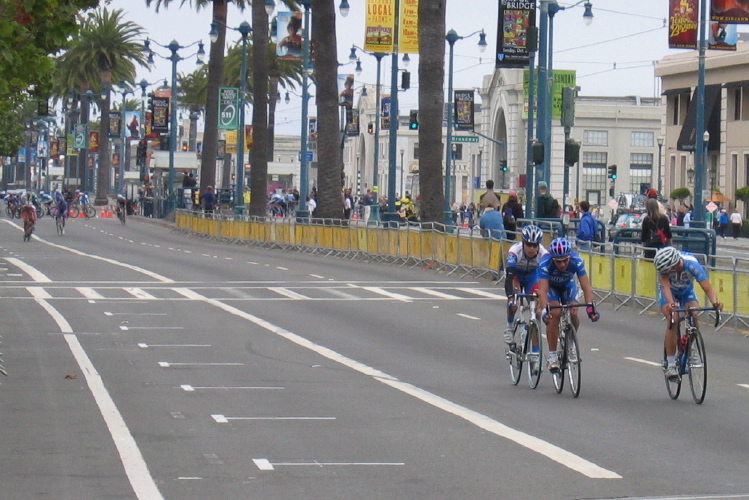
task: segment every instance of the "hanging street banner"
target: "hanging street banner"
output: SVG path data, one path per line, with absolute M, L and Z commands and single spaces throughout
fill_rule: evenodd
M 225 130 L 237 130 L 239 125 L 239 88 L 221 87 L 219 90 L 219 105 L 218 128 Z
M 697 0 L 669 0 L 669 48 L 675 48 L 696 49 L 698 36 L 698 11 Z
M 244 151 L 247 153 L 251 152 L 254 145 L 254 128 L 252 124 L 248 125 L 245 125 L 244 146 Z
M 454 129 L 458 131 L 474 131 L 474 89 L 468 90 L 454 90 Z
M 576 82 L 576 70 L 555 70 L 553 72 L 552 97 L 552 119 L 561 119 L 562 111 L 562 92 L 564 87 L 577 87 Z M 527 69 L 523 73 L 523 93 L 524 105 L 522 117 L 528 119 L 529 81 L 529 73 Z M 537 109 L 538 97 L 538 81 L 535 81 L 536 85 L 535 93 L 536 97 L 536 105 L 535 109 Z
M 369 52 L 380 53 L 393 53 L 394 49 L 395 19 L 395 0 L 367 0 L 367 7 L 365 25 L 365 37 L 364 50 Z
M 78 156 L 78 148 L 75 147 L 75 138 L 77 134 L 72 133 L 67 135 L 66 143 L 64 148 L 66 156 Z M 59 150 L 63 151 L 63 147 Z
M 529 28 L 536 25 L 536 0 L 500 0 L 495 68 L 520 68 L 529 66 L 528 35 Z
M 711 0 L 710 20 L 722 23 L 745 24 L 749 24 L 749 2 L 742 0 Z
M 707 48 L 711 50 L 721 50 L 736 51 L 737 49 L 736 45 L 738 38 L 737 25 L 712 21 L 709 23 L 708 38 L 708 44 Z
M 227 130 L 225 133 L 225 140 L 226 146 L 225 152 L 228 154 L 233 154 L 237 153 L 238 148 L 237 147 L 238 135 L 236 130 Z
M 152 115 L 151 132 L 157 134 L 169 132 L 169 114 L 170 98 L 166 97 L 152 97 Z
M 78 123 L 80 124 L 75 124 L 73 136 L 74 136 L 72 146 L 75 149 L 86 149 L 88 136 L 87 124 L 82 124 Z
M 346 111 L 346 120 L 345 131 L 347 136 L 351 137 L 355 137 L 359 136 L 360 130 L 359 125 L 360 121 L 359 114 L 359 110 L 357 109 L 348 108 Z
M 388 129 L 390 125 L 391 96 L 388 94 L 381 96 L 381 129 Z
M 276 19 L 276 36 L 279 41 L 276 46 L 276 55 L 284 60 L 299 61 L 302 59 L 302 44 L 303 20 L 301 12 L 278 12 Z
M 419 0 L 400 0 L 400 13 L 399 20 L 398 43 L 399 53 L 410 54 L 419 54 L 419 49 L 418 10 Z
M 116 138 L 120 137 L 121 121 L 121 117 L 120 113 L 114 112 L 109 113 L 109 124 L 108 137 L 112 138 Z
M 99 131 L 89 131 L 89 141 L 88 145 L 89 153 L 96 154 L 99 152 Z

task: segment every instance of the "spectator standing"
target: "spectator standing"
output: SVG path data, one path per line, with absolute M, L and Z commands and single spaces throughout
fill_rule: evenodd
M 362 204 L 364 208 L 364 213 L 363 217 L 366 224 L 371 216 L 371 209 L 375 202 L 375 198 L 372 189 L 368 189 L 366 193 L 362 199 Z
M 311 195 L 307 197 L 306 206 L 307 204 L 307 210 L 309 214 L 309 218 L 310 217 L 314 216 L 314 214 L 317 204 L 314 195 Z
M 558 217 L 558 213 L 553 213 L 553 208 L 555 201 L 552 196 L 548 192 L 548 184 L 544 181 L 540 181 L 538 184 L 539 195 L 537 201 L 537 207 L 536 218 L 551 218 Z
M 591 250 L 598 228 L 598 223 L 590 211 L 590 203 L 586 200 L 580 201 L 580 206 L 582 213 L 578 226 L 576 236 L 576 240 L 578 249 L 587 251 Z
M 214 212 L 215 202 L 215 195 L 214 190 L 212 186 L 207 186 L 206 191 L 202 196 L 202 201 L 204 212 L 207 214 L 211 214 Z
M 480 218 L 479 223 L 479 228 L 480 226 L 482 236 L 487 237 L 491 237 L 497 239 L 505 239 L 505 234 L 502 214 L 495 209 L 495 205 L 493 203 L 489 203 Z
M 484 211 L 491 202 L 495 208 L 500 206 L 500 201 L 498 196 L 494 191 L 494 182 L 491 178 L 486 181 L 486 192 L 481 195 L 479 199 L 479 208 L 480 212 L 479 215 L 483 214 Z
M 657 249 L 672 245 L 672 234 L 667 216 L 661 214 L 659 203 L 653 198 L 649 198 L 646 203 L 647 215 L 643 218 L 641 236 L 641 242 L 645 248 L 643 256 L 647 259 L 654 259 Z
M 738 238 L 742 224 L 742 217 L 740 213 L 736 207 L 730 217 L 730 221 L 732 226 L 734 239 L 738 239 Z
M 691 209 L 687 209 L 686 213 L 684 214 L 683 221 L 683 225 L 685 228 L 689 228 L 691 223 L 692 214 Z
M 721 238 L 725 239 L 725 234 L 728 226 L 730 222 L 730 219 L 727 213 L 727 209 L 721 209 L 720 214 L 718 220 L 718 226 L 719 234 Z
M 504 228 L 507 233 L 507 239 L 512 240 L 516 240 L 517 220 L 524 218 L 524 212 L 521 204 L 519 203 L 517 193 L 515 190 L 510 190 L 509 193 L 508 201 L 503 204 L 501 208 L 501 212 L 503 216 L 503 220 Z
M 352 192 L 350 188 L 344 190 L 344 211 L 343 218 L 346 220 L 350 220 L 354 203 L 353 201 Z

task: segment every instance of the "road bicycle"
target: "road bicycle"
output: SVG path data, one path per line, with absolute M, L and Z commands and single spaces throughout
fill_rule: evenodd
M 77 203 L 71 207 L 73 217 L 77 219 L 82 212 L 86 218 L 94 218 L 96 215 L 96 210 L 93 206 L 89 204 L 85 204 Z
M 552 378 L 557 393 L 561 393 L 564 386 L 564 376 L 566 371 L 568 375 L 570 389 L 575 398 L 579 397 L 581 380 L 581 359 L 577 335 L 577 331 L 572 322 L 570 310 L 573 308 L 586 307 L 595 307 L 594 303 L 577 303 L 555 306 L 547 306 L 547 312 L 554 309 L 562 309 L 559 328 L 559 335 L 557 347 L 558 358 L 560 365 L 559 370 L 552 372 Z
M 55 221 L 57 233 L 60 237 L 64 235 L 65 222 L 65 218 L 64 216 L 57 213 L 55 216 Z
M 122 206 L 118 204 L 116 208 L 116 210 L 117 216 L 123 226 L 126 224 L 126 209 Z
M 715 322 L 715 328 L 720 322 L 720 311 L 712 307 L 702 308 L 689 307 L 673 310 L 671 317 L 671 324 L 676 323 L 677 346 L 678 346 L 676 363 L 678 370 L 678 377 L 671 379 L 665 377 L 666 384 L 669 395 L 674 400 L 680 396 L 682 377 L 688 374 L 691 390 L 695 403 L 700 404 L 704 401 L 707 385 L 707 362 L 704 341 L 701 333 L 695 322 L 696 313 L 704 311 L 714 311 L 716 315 Z M 665 348 L 664 349 L 663 367 L 664 375 L 667 366 Z M 687 313 L 675 320 L 673 314 L 682 312 Z M 682 335 L 681 322 L 686 322 L 685 331 Z
M 514 337 L 517 341 L 506 348 L 506 357 L 509 362 L 511 378 L 514 385 L 518 385 L 521 375 L 524 362 L 528 364 L 527 373 L 529 386 L 533 389 L 537 387 L 542 370 L 542 342 L 540 342 L 539 325 L 536 315 L 536 306 L 537 294 L 518 293 L 514 296 L 517 307 L 513 330 Z
M 29 241 L 33 232 L 34 228 L 34 223 L 33 221 L 29 219 L 25 219 L 24 222 L 24 240 L 22 241 L 26 242 Z

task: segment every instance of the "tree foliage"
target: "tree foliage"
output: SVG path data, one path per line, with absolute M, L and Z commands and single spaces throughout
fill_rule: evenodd
M 683 205 L 683 200 L 691 196 L 691 191 L 685 187 L 680 187 L 682 188 L 677 188 L 672 191 L 670 195 L 671 199 L 679 200 Z
M 736 190 L 735 195 L 736 199 L 746 202 L 749 202 L 749 186 L 745 186 Z

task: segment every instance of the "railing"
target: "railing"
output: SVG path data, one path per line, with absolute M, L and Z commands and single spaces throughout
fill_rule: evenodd
M 243 242 L 254 245 L 350 258 L 365 257 L 369 259 L 405 266 L 444 271 L 448 274 L 503 277 L 504 257 L 514 241 L 481 237 L 478 227 L 470 228 L 446 227 L 442 224 L 424 225 L 416 223 L 402 224 L 396 228 L 334 219 L 315 219 L 309 224 L 300 224 L 292 219 L 207 214 L 177 209 L 176 226 L 182 230 L 209 235 L 215 238 Z M 652 262 L 643 258 L 639 239 L 616 243 L 612 252 L 593 251 L 580 253 L 599 302 L 611 301 L 617 309 L 627 304 L 641 309 L 640 314 L 657 307 L 657 276 Z M 710 280 L 725 305 L 725 320 L 721 327 L 730 322 L 749 326 L 749 301 L 740 300 L 749 288 L 749 259 L 734 257 L 718 257 L 698 254 L 710 274 Z M 551 220 L 542 242 L 546 245 L 565 227 Z M 679 228 L 675 241 L 689 241 L 698 230 L 683 230 Z M 709 303 L 697 285 L 696 290 L 703 304 Z M 709 235 L 699 241 L 709 240 Z

